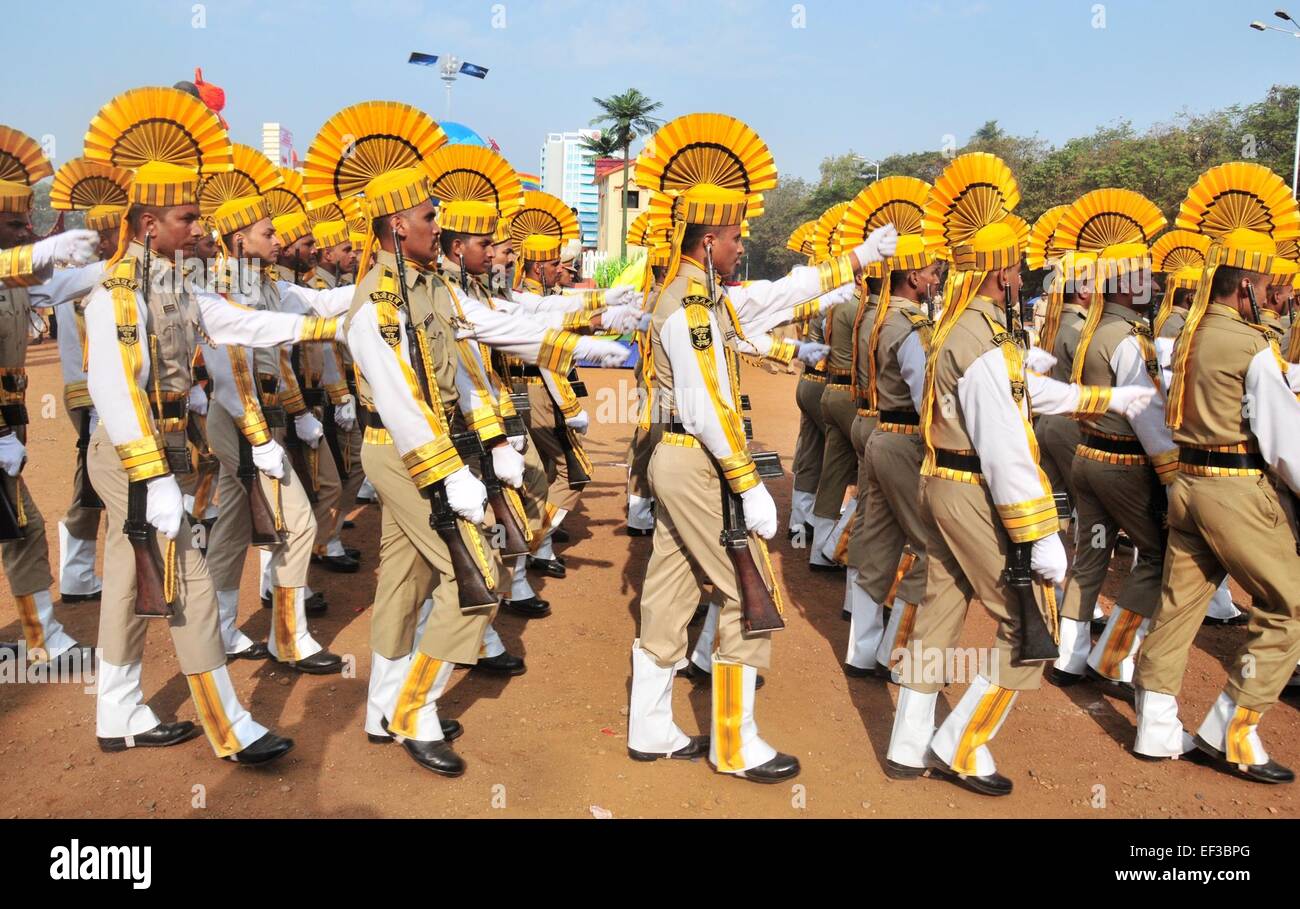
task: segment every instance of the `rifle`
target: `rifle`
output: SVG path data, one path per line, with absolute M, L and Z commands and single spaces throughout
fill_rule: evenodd
M 259 472 L 253 460 L 251 443 L 241 434 L 239 440 L 239 461 L 237 471 L 237 476 L 245 492 L 250 513 L 251 535 L 251 544 L 257 546 L 278 545 L 284 542 L 285 536 L 276 515 L 260 483 Z
M 477 461 L 487 493 L 487 499 L 496 522 L 502 529 L 503 538 L 500 550 L 503 557 L 515 557 L 529 554 L 531 549 L 523 528 L 526 524 L 526 519 L 521 523 L 520 514 L 513 509 L 507 498 L 507 491 L 496 474 L 490 450 L 483 446 L 477 433 L 468 431 L 452 434 L 452 441 L 462 459 L 467 463 Z M 522 513 L 522 503 L 518 509 Z
M 218 480 L 220 471 L 220 462 L 211 452 L 206 439 L 206 425 L 198 414 L 190 412 L 186 424 L 186 435 L 195 452 L 195 473 L 196 473 L 193 511 L 195 519 L 202 522 L 208 506 L 211 502 L 213 489 Z
M 95 490 L 89 478 L 86 463 L 90 437 L 91 408 L 81 408 L 78 425 L 77 455 L 75 473 L 75 482 L 80 491 L 76 505 L 81 508 L 102 510 L 105 504 Z
M 1150 479 L 1152 498 L 1152 506 L 1161 543 L 1161 553 L 1162 557 L 1168 541 L 1168 495 L 1167 490 L 1152 465 L 1150 469 Z M 1154 293 L 1150 293 L 1146 309 L 1147 324 L 1150 330 L 1153 360 L 1147 364 L 1147 370 L 1158 391 L 1163 394 L 1158 357 L 1155 351 L 1156 323 L 1158 308 Z
M 128 499 L 127 514 L 123 529 L 133 549 L 136 578 L 136 591 L 133 614 L 143 617 L 169 617 L 175 614 L 174 598 L 169 597 L 165 577 L 167 573 L 157 543 L 157 532 L 147 519 L 147 480 L 131 480 L 128 485 Z M 146 235 L 142 260 L 143 285 L 142 290 L 147 312 L 151 280 L 151 238 Z
M 25 536 L 25 529 L 19 522 L 14 504 L 9 495 L 7 477 L 0 477 L 0 541 L 22 540 Z M 21 496 L 20 477 L 13 478 L 15 489 L 15 495 Z
M 450 506 L 444 481 L 438 481 L 426 486 L 431 509 L 430 525 L 447 547 L 457 583 L 460 610 L 466 612 L 496 605 L 498 598 L 488 587 L 487 580 L 470 552 L 460 529 L 462 520 Z M 432 408 L 441 408 L 441 404 L 431 396 L 431 386 L 415 325 L 409 310 L 409 294 L 405 276 L 405 261 L 400 238 L 394 226 L 392 234 L 394 245 L 401 305 L 406 312 L 406 331 L 409 355 L 419 388 L 426 404 Z M 477 528 L 470 527 L 471 532 L 478 533 Z
M 590 470 L 591 464 L 576 438 L 574 430 L 567 425 L 564 416 L 558 404 L 553 408 L 555 431 L 565 459 L 569 488 L 575 491 L 581 491 L 591 480 Z
M 1002 576 L 1017 600 L 1021 635 L 1017 657 L 1019 663 L 1054 661 L 1059 657 L 1059 647 L 1034 594 L 1034 578 L 1031 566 L 1033 542 L 1019 543 L 1012 541 L 1008 544 L 1007 563 Z M 1015 342 L 1022 350 L 1026 349 L 1027 337 L 1022 320 L 1017 328 L 1017 308 L 1009 285 L 1004 292 L 1004 312 L 1008 330 Z M 1050 584 L 1043 582 L 1045 599 L 1054 605 L 1054 591 Z
M 326 401 L 323 410 L 323 417 L 322 422 L 326 441 L 341 478 L 346 478 L 348 472 L 346 468 L 344 456 L 338 438 L 338 426 L 335 415 L 335 405 Z
M 289 456 L 291 466 L 304 487 L 309 503 L 315 505 L 319 500 L 318 483 L 313 455 L 317 453 L 298 436 L 294 419 L 290 417 L 286 422 L 285 448 Z

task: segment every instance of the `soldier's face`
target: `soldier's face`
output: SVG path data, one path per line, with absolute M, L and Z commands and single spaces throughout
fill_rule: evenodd
M 260 220 L 235 237 L 239 247 L 230 251 L 246 259 L 256 259 L 265 264 L 274 264 L 280 259 L 281 245 L 269 216 Z
M 151 247 L 154 254 L 169 259 L 174 258 L 178 251 L 184 258 L 193 250 L 202 232 L 198 204 L 162 208 L 156 216 L 148 218 L 145 226 L 146 232 L 151 238 Z
M 341 273 L 346 273 L 355 269 L 357 258 L 357 253 L 350 241 L 346 241 L 333 248 L 334 264 Z
M 35 237 L 27 214 L 9 213 L 2 213 L 0 217 L 0 249 L 5 249 L 33 242 Z
M 281 264 L 299 271 L 306 271 L 311 267 L 315 249 L 315 239 L 309 233 L 280 251 L 279 260 Z
M 718 274 L 724 277 L 732 276 L 736 270 L 744 250 L 743 241 L 741 237 L 741 229 L 739 225 L 732 227 L 726 227 L 718 228 L 711 245 L 713 265 Z
M 398 217 L 398 230 L 404 256 L 417 262 L 424 263 L 434 262 L 437 258 L 440 229 L 437 223 L 437 210 L 432 201 L 427 200 L 420 205 L 405 211 Z
M 474 235 L 463 239 L 460 244 L 459 252 L 464 268 L 469 274 L 476 275 L 484 274 L 488 271 L 493 249 L 493 244 L 490 236 L 480 235 Z
M 99 231 L 99 243 L 97 247 L 97 257 L 102 260 L 107 260 L 116 250 L 119 240 L 121 227 L 120 226 L 104 229 Z
M 938 291 L 940 283 L 940 272 L 943 264 L 937 261 L 931 263 L 925 267 L 914 272 L 919 300 L 931 300 Z

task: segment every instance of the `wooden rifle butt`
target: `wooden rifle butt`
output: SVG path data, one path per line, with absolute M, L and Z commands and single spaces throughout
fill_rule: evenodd
M 128 488 L 128 514 L 123 530 L 132 546 L 136 573 L 136 590 L 133 613 L 139 617 L 160 618 L 171 617 L 175 612 L 174 604 L 166 597 L 165 572 L 162 555 L 158 547 L 156 532 L 147 519 L 147 493 L 146 482 L 131 482 Z
M 457 585 L 459 607 L 463 613 L 495 606 L 499 599 L 489 588 L 480 568 L 461 533 L 460 520 L 449 505 L 443 484 L 440 480 L 429 487 L 431 512 L 430 525 L 447 547 Z

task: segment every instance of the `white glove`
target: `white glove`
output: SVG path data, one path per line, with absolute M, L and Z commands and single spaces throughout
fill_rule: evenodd
M 642 311 L 632 306 L 620 305 L 607 308 L 601 315 L 600 320 L 602 329 L 618 335 L 636 329 L 642 315 Z
M 32 258 L 33 271 L 40 272 L 54 265 L 83 266 L 95 260 L 100 235 L 94 230 L 78 230 L 65 231 L 37 242 L 33 245 Z
M 314 449 L 319 445 L 320 440 L 323 436 L 323 428 L 321 423 L 309 410 L 294 416 L 294 423 L 297 434 L 300 440 Z
M 11 432 L 0 436 L 0 468 L 10 477 L 18 476 L 26 457 L 25 445 L 19 440 L 16 434 Z
M 612 368 L 620 366 L 628 359 L 632 352 L 632 348 L 621 343 L 588 336 L 580 337 L 575 349 L 574 359 L 579 360 L 597 362 L 599 366 L 606 368 Z
M 840 303 L 848 302 L 854 299 L 856 295 L 856 286 L 849 282 L 821 296 L 819 302 L 819 312 L 824 313 Z
M 1031 555 L 1031 570 L 1044 580 L 1055 585 L 1062 584 L 1065 580 L 1067 569 L 1067 560 L 1066 553 L 1059 534 L 1053 533 L 1048 536 L 1037 540 L 1033 544 Z
M 648 331 L 653 321 L 653 314 L 649 312 L 642 312 L 637 322 L 636 331 L 643 332 Z
M 1025 356 L 1025 365 L 1027 369 L 1044 375 L 1048 374 L 1057 362 L 1057 358 L 1045 350 L 1036 346 L 1031 346 Z
M 581 434 L 586 434 L 589 428 L 589 417 L 587 411 L 583 410 L 573 417 L 566 419 L 566 426 Z
M 1155 396 L 1155 387 L 1138 385 L 1136 386 L 1120 386 L 1113 388 L 1111 398 L 1107 410 L 1111 413 L 1122 416 L 1130 420 L 1139 415 L 1150 403 Z
M 356 414 L 356 401 L 349 393 L 342 403 L 335 405 L 334 414 L 335 424 L 345 432 L 351 432 L 355 430 L 357 425 Z
M 891 222 L 876 229 L 853 252 L 860 265 L 865 268 L 868 264 L 885 259 L 895 253 L 898 239 L 898 231 Z
M 175 539 L 179 531 L 184 513 L 183 497 L 175 476 L 165 475 L 150 480 L 147 485 L 146 516 L 148 523 L 169 539 Z
M 830 353 L 830 346 L 822 343 L 811 341 L 799 341 L 796 353 L 797 358 L 810 367 L 814 367 Z
M 607 289 L 605 296 L 605 306 L 614 307 L 628 305 L 641 309 L 644 301 L 644 294 L 631 285 L 621 285 Z
M 762 482 L 741 494 L 747 531 L 756 533 L 764 539 L 770 539 L 776 534 L 778 523 L 777 510 L 774 500 Z
M 522 487 L 525 464 L 523 456 L 510 445 L 497 445 L 491 449 L 492 460 L 495 473 L 502 483 L 517 489 Z
M 449 505 L 459 516 L 476 525 L 481 523 L 484 517 L 486 497 L 486 488 L 470 471 L 468 467 L 463 466 L 447 476 L 444 482 Z
M 284 475 L 284 449 L 272 438 L 265 443 L 252 447 L 252 456 L 255 466 L 263 473 L 273 479 L 282 479 Z
M 188 403 L 188 410 L 202 416 L 207 414 L 209 401 L 207 394 L 200 385 L 195 385 L 190 388 Z

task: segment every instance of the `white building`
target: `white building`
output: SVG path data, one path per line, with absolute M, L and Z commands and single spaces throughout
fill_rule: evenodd
M 288 167 L 294 167 L 298 163 L 294 151 L 292 133 L 279 122 L 264 122 L 262 126 L 262 151 L 270 160 L 279 166 Z
M 599 226 L 599 202 L 598 189 L 595 183 L 595 155 L 583 148 L 584 138 L 600 136 L 599 130 L 585 129 L 576 131 L 549 133 L 540 152 L 540 172 L 543 191 L 559 197 L 578 212 L 582 243 L 585 248 L 593 248 L 597 245 Z

